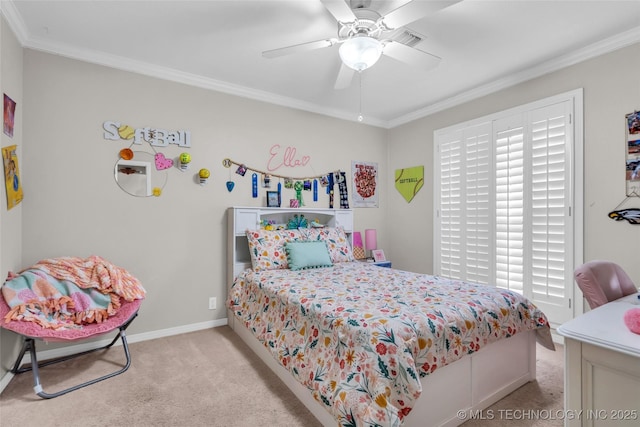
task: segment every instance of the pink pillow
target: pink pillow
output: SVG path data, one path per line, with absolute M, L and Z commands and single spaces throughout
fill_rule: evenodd
M 253 268 L 255 270 L 264 270 L 285 269 L 289 268 L 287 258 L 285 247 L 285 243 L 295 241 L 302 240 L 302 233 L 297 229 L 275 230 L 267 230 L 261 229 L 259 230 L 246 230 L 246 234 Z
M 640 334 L 640 308 L 633 308 L 626 311 L 624 315 L 624 321 L 626 325 L 630 331 L 636 334 Z
M 326 227 L 322 228 L 299 229 L 309 240 L 316 240 L 325 241 L 327 245 L 332 263 L 349 262 L 355 261 L 350 241 L 343 227 Z

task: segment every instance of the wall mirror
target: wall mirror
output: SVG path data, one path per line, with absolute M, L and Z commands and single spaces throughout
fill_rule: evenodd
M 133 157 L 129 159 L 120 158 L 116 163 L 114 169 L 114 176 L 117 183 L 121 189 L 131 195 L 140 197 L 159 196 L 166 183 L 168 175 L 166 170 L 159 170 L 155 168 L 154 154 L 140 151 L 133 151 Z

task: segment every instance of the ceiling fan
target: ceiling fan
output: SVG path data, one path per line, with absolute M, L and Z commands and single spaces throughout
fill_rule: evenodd
M 335 89 L 342 89 L 349 86 L 356 71 L 360 72 L 372 66 L 382 54 L 424 70 L 434 68 L 442 58 L 412 47 L 422 40 L 420 36 L 404 28 L 408 24 L 461 1 L 461 0 L 440 1 L 428 0 L 412 0 L 384 15 L 370 8 L 371 0 L 319 0 L 337 21 L 338 27 L 337 37 L 303 43 L 262 52 L 267 59 L 341 44 L 339 51 L 342 62 L 335 85 Z

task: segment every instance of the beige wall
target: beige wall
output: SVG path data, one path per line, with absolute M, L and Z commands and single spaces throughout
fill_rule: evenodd
M 7 93 L 16 103 L 14 132 L 12 138 L 0 131 L 0 147 L 17 145 L 18 164 L 21 173 L 24 162 L 23 137 L 23 127 L 24 117 L 23 110 L 24 102 L 22 90 L 23 86 L 23 51 L 4 19 L 0 19 L 0 96 Z M 7 211 L 6 190 L 3 189 L 0 193 L 0 274 L 3 281 L 8 272 L 18 270 L 22 264 L 23 235 L 22 230 L 22 219 L 24 204 L 20 204 Z M 0 328 L 0 383 L 4 374 L 10 366 L 12 360 L 20 344 L 15 335 Z
M 390 130 L 389 135 L 389 186 L 393 189 L 393 173 L 396 169 L 425 164 L 426 185 L 409 205 L 396 192 L 391 190 L 389 200 L 389 224 L 410 224 L 410 226 L 395 228 L 390 241 L 390 251 L 393 255 L 394 266 L 429 273 L 433 272 L 433 134 L 435 130 L 578 88 L 584 88 L 584 188 L 584 259 L 608 259 L 618 262 L 640 284 L 640 269 L 638 246 L 640 239 L 640 226 L 610 220 L 607 215 L 625 199 L 625 115 L 640 108 L 640 43 L 564 69 Z M 640 199 L 635 198 L 625 203 L 624 208 L 640 207 Z

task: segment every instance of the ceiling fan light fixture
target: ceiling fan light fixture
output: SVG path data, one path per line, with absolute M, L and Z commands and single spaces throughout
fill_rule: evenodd
M 340 45 L 339 54 L 341 59 L 345 65 L 357 71 L 362 71 L 370 67 L 376 63 L 382 54 L 383 48 L 382 43 L 377 39 L 367 36 L 357 36 L 347 40 Z

